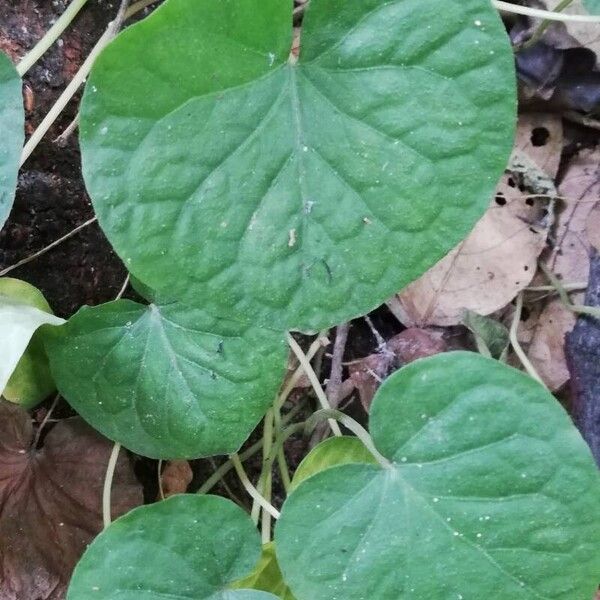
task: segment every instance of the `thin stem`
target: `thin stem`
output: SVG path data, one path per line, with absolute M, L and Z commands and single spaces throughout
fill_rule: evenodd
M 128 19 L 145 8 L 159 1 L 157 0 L 140 0 L 129 7 L 125 12 L 124 16 L 124 20 Z
M 278 466 L 283 486 L 286 493 L 288 493 L 291 486 L 291 480 L 283 446 L 278 448 L 277 457 Z M 274 426 L 276 439 L 280 437 L 282 430 L 282 423 L 281 414 L 279 409 L 276 405 L 274 408 Z
M 515 309 L 509 333 L 509 340 L 518 358 L 530 376 L 542 385 L 546 387 L 544 382 L 535 369 L 522 348 L 518 340 L 518 328 L 521 318 L 523 303 L 523 294 L 519 293 L 516 298 L 516 302 Z
M 34 132 L 28 140 L 23 149 L 21 157 L 21 167 L 30 156 L 67 105 L 84 82 L 89 74 L 94 63 L 98 56 L 118 32 L 124 19 L 127 17 L 127 7 L 130 0 L 123 0 L 118 11 L 116 18 L 110 22 L 106 30 L 93 48 L 76 74 Z
M 573 283 L 562 284 L 562 288 L 567 291 L 574 291 L 583 290 L 587 288 L 588 284 L 587 282 L 575 282 Z M 547 292 L 549 291 L 558 293 L 557 288 L 552 285 L 548 285 L 544 286 L 534 286 L 528 287 L 523 290 L 526 292 Z
M 552 23 L 552 21 L 548 19 L 544 19 L 536 29 L 532 36 L 527 42 L 522 45 L 520 49 L 526 49 L 532 46 L 538 42 L 542 37 L 544 33 Z M 565 9 L 571 4 L 572 4 L 573 0 L 561 0 L 557 6 L 552 11 L 556 13 L 559 13 Z
M 312 386 L 323 409 L 331 409 L 326 395 L 310 363 L 301 348 L 292 336 L 288 332 L 287 337 L 288 343 L 304 370 Z M 329 423 L 333 433 L 337 436 L 341 436 L 342 434 L 340 429 L 335 420 L 331 419 L 330 418 Z
M 307 429 L 312 427 L 319 421 L 324 418 L 333 418 L 340 422 L 357 436 L 377 461 L 383 468 L 391 468 L 391 464 L 389 460 L 382 455 L 376 448 L 368 431 L 354 419 L 338 410 L 332 409 L 323 409 L 313 414 L 306 422 Z
M 118 442 L 115 442 L 110 455 L 104 482 L 102 499 L 103 521 L 105 530 L 111 523 L 111 497 L 112 483 L 117 462 L 121 446 Z
M 86 3 L 88 0 L 74 0 L 31 51 L 27 53 L 17 66 L 16 70 L 22 78 L 28 70 L 36 63 L 63 33 Z
M 0 272 L 0 277 L 5 275 L 18 268 L 32 261 L 41 256 L 75 235 L 84 228 L 97 221 L 97 217 L 94 217 L 76 227 L 72 230 L 58 239 L 31 255 L 6 268 Z
M 33 442 L 31 447 L 34 449 L 38 447 L 39 441 L 42 433 L 51 416 L 57 405 L 60 398 L 60 393 L 56 394 L 48 411 L 39 426 L 36 433 L 35 438 Z
M 165 500 L 165 498 L 162 479 L 162 470 L 163 460 L 159 458 L 157 465 L 157 484 L 158 482 L 159 495 L 161 500 Z
M 281 409 L 283 406 L 289 395 L 294 388 L 304 372 L 304 368 L 301 364 L 292 375 L 283 389 L 276 403 L 276 408 Z M 325 335 L 325 332 L 321 332 L 314 341 L 313 341 L 306 354 L 306 359 L 310 362 L 322 346 L 329 343 Z
M 500 0 L 492 0 L 492 3 L 497 9 L 511 13 L 516 14 L 555 21 L 591 23 L 600 23 L 600 15 L 584 15 L 566 14 L 523 6 Z
M 266 414 L 263 423 L 263 459 L 261 471 L 257 485 L 257 489 L 261 495 L 265 496 L 267 485 L 268 473 L 267 471 L 266 460 L 271 450 L 273 437 L 273 413 L 272 409 L 269 409 Z M 260 507 L 256 499 L 253 503 L 251 511 L 251 517 L 254 523 L 257 524 L 259 519 Z M 268 495 L 266 500 L 269 500 Z
M 596 307 L 577 304 L 572 303 L 568 296 L 567 292 L 564 287 L 558 279 L 544 264 L 540 263 L 540 267 L 558 294 L 562 304 L 570 311 L 576 314 L 582 314 L 596 318 L 600 318 L 600 307 Z
M 241 482 L 248 494 L 259 503 L 261 507 L 265 509 L 274 519 L 279 519 L 281 513 L 265 499 L 251 483 L 245 471 L 239 455 L 236 453 L 229 456 Z
M 198 490 L 196 493 L 201 494 L 207 494 L 233 467 L 232 459 L 228 459 L 210 476 Z M 242 461 L 246 461 L 257 453 L 262 447 L 264 440 L 260 439 L 239 455 Z M 291 409 L 282 419 L 282 424 L 287 425 L 302 409 L 302 405 L 299 404 Z
M 116 300 L 117 300 L 121 299 L 127 288 L 129 284 L 130 280 L 130 274 L 128 273 L 115 299 Z

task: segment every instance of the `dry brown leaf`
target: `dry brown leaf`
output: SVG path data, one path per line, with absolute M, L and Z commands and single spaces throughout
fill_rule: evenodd
M 562 118 L 554 113 L 524 113 L 519 116 L 516 141 L 516 148 L 525 153 L 543 171 L 552 179 L 556 176 L 560 163 L 563 140 L 563 133 Z
M 188 460 L 174 460 L 167 462 L 161 474 L 161 480 L 162 492 L 165 499 L 176 494 L 185 493 L 193 478 L 193 473 Z
M 565 336 L 574 327 L 576 320 L 575 315 L 564 307 L 560 300 L 554 299 L 547 304 L 541 314 L 527 353 L 529 359 L 540 376 L 550 390 L 555 391 L 561 388 L 570 378 L 565 356 Z
M 537 259 L 545 245 L 546 229 L 537 225 L 541 218 L 540 203 L 525 198 L 518 188 L 509 185 L 509 180 L 514 184 L 512 178 L 505 176 L 497 190 L 497 194 L 489 209 L 467 238 L 423 276 L 390 301 L 389 306 L 400 321 L 407 326 L 421 326 L 432 325 L 447 326 L 461 323 L 463 315 L 467 309 L 482 315 L 488 315 L 507 305 L 517 293 L 529 284 L 536 270 Z
M 401 366 L 422 358 L 434 355 L 448 350 L 448 346 L 441 331 L 415 328 L 408 328 L 390 339 L 386 344 L 383 352 L 376 353 L 354 362 L 348 366 L 351 382 L 359 394 L 360 400 L 367 413 L 381 381 L 392 371 Z
M 20 407 L 1 401 L 0 409 L 0 600 L 62 600 L 73 568 L 86 547 L 102 529 L 101 503 L 103 482 L 108 460 L 113 444 L 94 431 L 80 417 L 60 421 L 49 433 L 41 450 L 32 449 L 33 430 L 29 414 Z M 112 498 L 113 518 L 142 503 L 142 491 L 125 453 L 121 453 L 113 481 Z
M 588 232 L 597 218 L 598 202 L 600 195 L 600 151 L 584 150 L 571 160 L 559 189 L 561 201 L 557 206 L 553 247 L 542 255 L 542 259 L 549 269 L 556 274 L 563 283 L 587 282 L 589 269 L 589 254 L 591 247 Z M 545 306 L 538 305 L 529 320 L 519 328 L 519 339 L 527 349 L 528 357 L 548 387 L 553 391 L 560 389 L 569 379 L 564 349 L 565 336 L 575 325 L 575 316 L 556 299 L 546 300 Z M 572 301 L 583 302 L 583 293 L 571 294 Z

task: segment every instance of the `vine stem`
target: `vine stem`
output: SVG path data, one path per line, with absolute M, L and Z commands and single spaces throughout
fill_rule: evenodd
M 204 483 L 198 490 L 196 493 L 201 494 L 206 494 L 233 468 L 233 464 L 230 458 L 220 466 Z M 239 456 L 243 462 L 255 455 L 262 447 L 263 443 L 262 437 L 261 439 L 244 451 Z M 302 404 L 298 404 L 289 411 L 282 420 L 282 425 L 287 425 L 302 408 Z
M 552 21 L 548 19 L 544 19 L 536 29 L 530 39 L 526 43 L 521 46 L 521 49 L 525 49 L 529 48 L 537 43 L 542 37 L 545 32 L 549 27 L 552 23 Z M 564 10 L 573 3 L 573 0 L 561 0 L 557 6 L 552 11 L 558 13 Z
M 292 335 L 288 333 L 287 336 L 288 343 L 296 356 L 300 364 L 303 368 L 312 386 L 323 409 L 331 409 L 328 399 L 310 363 L 301 348 Z M 334 435 L 339 436 L 343 435 L 337 423 L 334 419 L 330 419 L 329 424 Z
M 521 319 L 523 304 L 523 294 L 519 293 L 516 298 L 515 310 L 509 332 L 509 340 L 517 356 L 529 375 L 543 386 L 546 387 L 546 386 L 542 379 L 535 369 L 518 341 L 518 326 Z
M 275 519 L 279 519 L 281 513 L 265 499 L 251 483 L 245 471 L 239 456 L 236 452 L 230 456 L 231 460 L 241 482 L 246 491 L 252 498 L 258 502 L 260 506 L 264 509 Z
M 568 296 L 567 291 L 558 279 L 544 264 L 540 263 L 540 268 L 558 294 L 561 302 L 567 309 L 576 314 L 581 314 L 593 317 L 600 320 L 600 307 L 596 307 L 577 304 L 572 303 Z
M 530 7 L 523 6 L 500 0 L 492 0 L 492 4 L 498 9 L 510 13 L 553 21 L 592 23 L 600 23 L 600 15 L 584 15 L 566 14 L 552 11 L 537 9 Z
M 87 0 L 74 0 L 72 2 L 54 24 L 39 41 L 32 50 L 27 53 L 15 68 L 22 78 L 27 72 L 49 49 L 71 23 L 79 12 L 87 2 Z
M 367 430 L 354 419 L 338 410 L 334 409 L 322 409 L 313 414 L 306 422 L 306 428 L 310 429 L 319 421 L 324 418 L 335 419 L 341 423 L 356 435 L 368 450 L 382 467 L 388 469 L 392 467 L 392 463 L 377 450 L 370 435 Z
M 105 530 L 111 523 L 111 497 L 112 483 L 117 462 L 121 447 L 121 443 L 115 442 L 110 455 L 108 463 L 103 487 L 102 506 L 103 521 Z

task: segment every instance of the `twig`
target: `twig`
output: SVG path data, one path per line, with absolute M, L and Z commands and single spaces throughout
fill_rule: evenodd
M 162 479 L 162 470 L 163 460 L 159 458 L 157 465 L 157 472 L 158 480 L 157 478 L 159 492 L 159 496 L 161 500 L 165 500 L 165 498 Z
M 596 130 L 600 130 L 600 120 L 595 119 L 591 117 L 583 115 L 575 111 L 566 111 L 563 115 L 564 118 L 570 121 L 584 126 Z
M 56 137 L 52 142 L 56 144 L 60 147 L 65 147 L 70 137 L 75 131 L 79 124 L 79 112 L 75 117 L 62 133 Z
M 338 408 L 340 400 L 340 391 L 342 383 L 343 365 L 343 358 L 346 346 L 350 324 L 347 322 L 337 326 L 332 358 L 331 363 L 330 375 L 326 387 L 326 393 L 329 403 L 332 408 Z M 327 432 L 327 425 L 324 423 L 316 427 L 311 438 L 310 446 L 313 446 L 323 439 Z
M 18 268 L 32 261 L 51 250 L 57 246 L 75 235 L 84 228 L 97 221 L 97 217 L 94 217 L 79 225 L 69 232 L 35 253 L 0 271 L 0 277 L 5 275 Z

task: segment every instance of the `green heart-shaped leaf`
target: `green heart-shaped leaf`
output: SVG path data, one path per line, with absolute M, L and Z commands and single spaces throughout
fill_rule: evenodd
M 12 63 L 7 56 L 0 52 L 0 132 L 2 132 L 2 140 L 0 144 L 0 228 L 5 224 L 13 204 L 22 147 L 24 140 L 24 111 L 21 88 L 21 80 Z
M 524 374 L 477 354 L 447 353 L 412 363 L 387 379 L 380 388 L 371 409 L 371 433 L 378 450 L 392 462 L 389 469 L 368 465 L 344 465 L 318 473 L 301 484 L 285 503 L 275 534 L 277 557 L 287 583 L 298 600 L 355 600 L 367 598 L 420 600 L 447 599 L 480 600 L 484 598 L 511 599 L 584 600 L 593 596 L 600 564 L 600 480 L 590 452 L 563 409 L 547 391 Z
M 248 574 L 255 567 L 261 552 L 259 535 L 246 513 L 230 501 L 216 496 L 179 495 L 162 502 L 138 508 L 112 523 L 88 548 L 74 571 L 66 600 L 257 600 L 277 600 L 277 596 L 261 591 L 227 589 L 234 581 Z
M 189 458 L 234 452 L 241 446 L 273 400 L 285 371 L 287 348 L 282 334 L 229 320 L 211 317 L 205 312 L 176 303 L 145 306 L 125 299 L 93 308 L 83 307 L 60 331 L 48 332 L 46 343 L 52 370 L 58 389 L 83 418 L 107 437 L 142 455 L 158 458 Z
M 291 484 L 291 491 L 297 488 L 304 480 L 313 475 L 331 467 L 346 464 L 359 463 L 376 464 L 375 458 L 358 438 L 347 436 L 336 436 L 327 439 L 320 443 L 307 454 L 295 471 Z
M 292 35 L 292 0 L 169 0 L 148 19 L 124 32 L 97 60 L 83 100 L 81 130 L 84 174 L 101 226 L 132 272 L 149 286 L 196 306 L 231 307 L 260 323 L 283 329 L 316 330 L 364 313 L 419 276 L 463 238 L 484 211 L 512 147 L 516 103 L 513 57 L 504 28 L 489 0 L 440 1 L 436 0 L 312 0 L 305 16 L 299 62 L 288 60 Z

